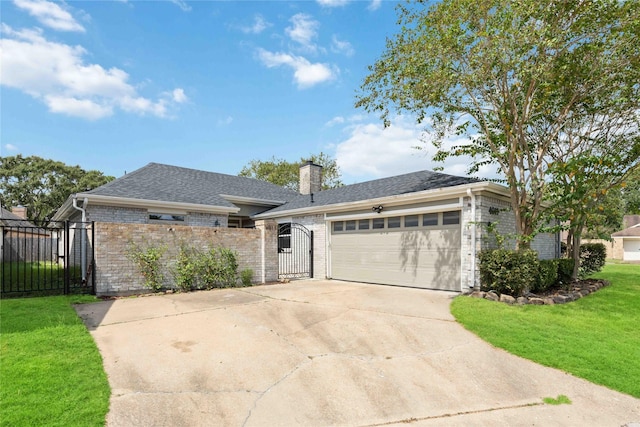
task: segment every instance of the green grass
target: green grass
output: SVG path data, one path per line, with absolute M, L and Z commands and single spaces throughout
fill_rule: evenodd
M 1 265 L 2 292 L 4 296 L 21 295 L 25 293 L 37 295 L 56 293 L 64 289 L 65 273 L 64 268 L 62 265 L 47 261 L 39 262 L 3 262 Z M 73 285 L 81 280 L 81 268 L 77 266 L 71 266 L 69 270 L 70 281 Z
M 511 306 L 477 298 L 459 297 L 452 302 L 451 310 L 456 319 L 466 328 L 490 343 L 512 353 L 544 365 L 557 368 L 593 382 L 640 398 L 640 265 L 617 264 L 606 265 L 602 272 L 593 277 L 608 279 L 611 285 L 575 302 L 552 306 Z
M 110 391 L 101 357 L 91 336 L 71 306 L 72 303 L 96 301 L 95 297 L 83 296 L 64 297 L 58 296 L 2 300 L 0 304 L 0 376 L 2 385 L 0 389 L 0 426 L 104 426 L 109 403 Z

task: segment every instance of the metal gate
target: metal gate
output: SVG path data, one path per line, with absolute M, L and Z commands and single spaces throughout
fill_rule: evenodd
M 314 274 L 313 271 L 313 231 L 309 230 L 301 224 L 293 223 L 284 223 L 279 225 L 278 233 L 279 279 L 306 278 L 312 278 Z
M 5 297 L 16 296 L 85 293 L 95 294 L 94 257 L 94 223 L 72 222 L 49 222 L 38 225 L 22 220 L 1 219 L 0 228 L 1 235 L 0 256 L 0 296 Z

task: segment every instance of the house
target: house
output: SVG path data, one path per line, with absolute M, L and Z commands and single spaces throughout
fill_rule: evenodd
M 138 233 L 155 240 L 169 232 L 176 241 L 210 238 L 230 246 L 241 253 L 242 262 L 257 270 L 255 280 L 263 282 L 285 277 L 288 268 L 297 269 L 312 277 L 466 292 L 478 284 L 476 259 L 478 251 L 493 246 L 496 238 L 488 232 L 488 224 L 504 236 L 515 233 L 515 219 L 510 207 L 508 189 L 495 183 L 428 171 L 415 172 L 321 191 L 321 167 L 309 162 L 300 167 L 300 193 L 258 180 L 153 163 L 93 190 L 71 196 L 54 216 L 54 220 L 83 218 L 87 221 L 96 221 L 97 239 L 101 238 L 100 228 L 118 234 L 121 240 Z M 559 256 L 559 240 L 556 234 L 541 234 L 531 243 L 541 258 L 553 258 Z M 113 270 L 125 267 L 114 258 L 102 262 Z M 105 238 L 109 245 L 117 245 L 117 238 Z M 103 279 L 114 281 L 113 273 Z M 120 291 L 109 286 L 110 293 Z
M 622 260 L 627 261 L 640 261 L 640 215 L 626 215 L 624 218 L 625 229 L 612 234 L 611 236 L 615 245 L 622 248 Z
M 11 208 L 11 211 L 0 207 L 0 261 L 7 262 L 27 261 L 40 260 L 51 261 L 57 259 L 57 253 L 55 252 L 57 241 L 53 239 L 51 231 L 41 227 L 39 227 L 26 219 L 26 207 L 19 206 Z

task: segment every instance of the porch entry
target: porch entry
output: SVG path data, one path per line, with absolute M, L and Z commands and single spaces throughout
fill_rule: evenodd
M 278 225 L 278 254 L 279 262 L 278 279 L 285 279 L 313 278 L 313 231 L 298 223 L 283 223 Z
M 94 259 L 94 222 L 44 222 L 40 225 L 36 224 L 25 226 L 25 221 L 3 219 L 4 224 L 0 225 L 0 293 L 1 297 L 81 293 L 95 294 Z

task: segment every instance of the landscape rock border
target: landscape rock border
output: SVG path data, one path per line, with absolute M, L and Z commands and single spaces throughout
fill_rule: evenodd
M 610 284 L 608 281 L 600 279 L 584 279 L 571 284 L 568 289 L 555 289 L 545 294 L 538 294 L 528 293 L 517 298 L 506 294 L 499 294 L 494 291 L 474 291 L 467 294 L 468 296 L 476 298 L 481 298 L 493 301 L 502 302 L 511 305 L 552 305 L 568 303 L 589 295 Z

